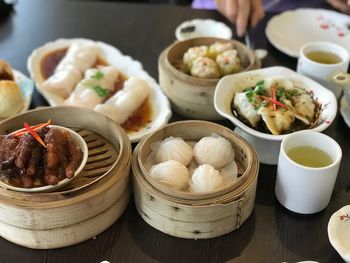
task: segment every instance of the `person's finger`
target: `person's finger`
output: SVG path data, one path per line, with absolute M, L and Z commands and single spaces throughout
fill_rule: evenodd
M 349 13 L 350 11 L 349 1 L 348 0 L 346 4 L 344 0 L 327 0 L 327 2 L 335 8 L 342 12 Z
M 237 19 L 238 11 L 237 0 L 222 0 L 224 4 L 225 12 L 226 19 L 227 17 L 229 21 L 235 24 Z
M 255 28 L 258 23 L 265 15 L 264 9 L 262 4 L 261 0 L 252 0 L 251 13 L 251 26 Z
M 236 25 L 237 35 L 241 37 L 242 36 L 245 34 L 248 24 L 248 22 L 250 11 L 250 0 L 238 0 L 237 12 L 238 12 L 236 21 Z

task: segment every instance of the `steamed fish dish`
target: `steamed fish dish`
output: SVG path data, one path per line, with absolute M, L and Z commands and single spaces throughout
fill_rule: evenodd
M 249 126 L 259 131 L 277 135 L 284 134 L 304 129 L 311 128 L 317 121 L 320 111 L 320 106 L 314 98 L 312 92 L 309 92 L 302 88 L 295 85 L 290 81 L 282 78 L 268 78 L 263 80 L 257 81 L 253 87 L 248 87 L 242 91 L 236 92 L 232 102 L 232 111 L 238 118 Z
M 151 92 L 151 86 L 144 80 L 140 78 L 130 76 L 130 79 L 115 67 L 107 64 L 101 56 L 102 52 L 98 44 L 92 41 L 85 42 L 74 42 L 69 47 L 55 50 L 45 56 L 41 62 L 41 70 L 43 81 L 41 88 L 60 98 L 64 105 L 84 107 L 97 111 L 107 116 L 119 124 L 127 131 L 137 131 L 142 128 L 152 120 L 152 109 L 148 98 Z
M 195 77 L 206 79 L 216 79 L 226 75 L 238 72 L 241 70 L 241 66 L 240 61 L 237 50 L 234 47 L 232 43 L 224 43 L 216 42 L 209 46 L 200 46 L 192 47 L 187 50 L 183 56 L 183 71 Z

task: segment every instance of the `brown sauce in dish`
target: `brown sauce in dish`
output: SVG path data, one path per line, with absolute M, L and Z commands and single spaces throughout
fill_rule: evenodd
M 150 100 L 147 98 L 144 102 L 129 118 L 125 123 L 121 125 L 125 131 L 137 131 L 144 127 L 148 123 L 152 122 L 152 106 Z M 64 49 L 59 49 L 47 54 L 41 61 L 41 73 L 45 81 L 53 74 L 55 69 L 60 62 L 67 53 L 68 48 L 62 48 Z M 120 72 L 120 76 L 114 84 L 114 90 L 112 91 L 107 99 L 112 96 L 124 87 L 124 83 L 128 78 L 127 76 Z M 104 59 L 99 57 L 93 67 L 100 66 L 107 66 L 108 64 Z
M 55 69 L 59 63 L 63 58 L 66 55 L 68 48 L 62 48 L 64 49 L 59 49 L 47 54 L 42 60 L 41 65 L 41 73 L 45 81 L 48 78 L 53 75 Z
M 128 119 L 125 123 L 120 126 L 127 132 L 131 132 L 132 131 L 136 132 L 138 131 L 152 121 L 152 110 L 151 103 L 149 98 L 147 98 L 143 103 Z

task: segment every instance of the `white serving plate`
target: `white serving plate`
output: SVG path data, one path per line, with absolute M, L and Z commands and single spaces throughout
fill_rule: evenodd
M 24 105 L 21 110 L 17 113 L 15 114 L 19 114 L 24 112 L 28 110 L 30 106 L 33 92 L 34 90 L 34 82 L 19 71 L 13 69 L 14 78 L 16 83 L 19 85 L 22 96 L 24 100 Z M 4 119 L 6 118 L 0 118 L 0 121 Z
M 38 187 L 28 188 L 24 188 L 12 186 L 1 180 L 0 181 L 0 186 L 6 189 L 7 189 L 20 192 L 32 193 L 37 192 L 35 193 L 42 192 L 51 192 L 60 188 L 64 186 L 79 175 L 79 174 L 83 169 L 87 161 L 88 157 L 88 148 L 86 143 L 82 137 L 79 134 L 72 130 L 68 128 L 60 126 L 55 125 L 51 125 L 48 127 L 62 129 L 67 131 L 71 134 L 72 138 L 77 145 L 79 146 L 82 151 L 83 155 L 81 163 L 75 172 L 73 177 L 64 179 L 58 182 L 58 184 L 54 185 L 49 185 Z M 16 130 L 15 132 L 12 133 L 16 133 Z
M 96 43 L 100 48 L 101 52 L 100 57 L 104 59 L 107 63 L 116 68 L 128 77 L 138 77 L 144 79 L 151 87 L 150 99 L 152 107 L 153 116 L 153 120 L 137 132 L 128 132 L 129 139 L 133 142 L 137 142 L 144 136 L 155 130 L 168 122 L 171 116 L 171 111 L 169 102 L 166 96 L 162 92 L 158 84 L 143 68 L 141 63 L 126 55 L 123 55 L 117 48 L 105 43 L 97 41 Z M 55 41 L 47 43 L 40 47 L 34 50 L 28 59 L 27 64 L 31 77 L 35 82 L 38 90 L 48 102 L 50 106 L 58 106 L 63 105 L 64 100 L 60 97 L 42 88 L 41 85 L 44 80 L 41 73 L 40 64 L 44 56 L 49 52 L 67 47 L 74 42 L 91 42 L 92 40 L 80 38 L 75 39 L 59 39 Z
M 350 16 L 329 10 L 321 9 L 301 8 L 294 10 L 284 12 L 271 18 L 266 27 L 265 32 L 268 39 L 277 49 L 286 54 L 293 57 L 298 57 L 300 49 L 306 43 L 314 41 L 326 41 L 336 43 L 343 46 L 345 48 L 350 52 Z
M 210 19 L 194 19 L 192 20 L 186 21 L 182 23 L 176 28 L 175 33 L 176 39 L 180 41 L 185 40 L 192 38 L 203 37 L 214 37 L 226 39 L 232 39 L 232 30 L 227 26 L 224 23 Z M 182 31 L 192 27 L 194 26 L 193 31 L 187 32 Z
M 350 261 L 350 218 L 344 217 L 341 217 L 347 214 L 350 217 L 350 205 L 348 205 L 343 207 L 334 213 L 331 217 L 328 224 L 328 235 L 330 242 L 340 255 L 345 262 L 349 263 Z
M 279 77 L 288 79 L 294 84 L 307 90 L 313 91 L 315 97 L 321 105 L 322 110 L 319 119 L 319 124 L 310 130 L 321 132 L 330 126 L 336 116 L 337 110 L 337 101 L 334 95 L 331 91 L 312 80 L 284 67 L 270 67 L 236 74 L 223 77 L 217 84 L 214 96 L 214 105 L 217 112 L 224 117 L 228 119 L 237 127 L 234 131 L 251 143 L 253 147 L 257 150 L 259 157 L 261 163 L 268 164 L 277 164 L 280 145 L 281 142 L 286 135 L 274 135 L 261 132 L 249 127 L 234 116 L 231 110 L 231 105 L 232 99 L 236 91 L 243 90 L 250 86 L 254 86 L 257 81 L 269 77 Z

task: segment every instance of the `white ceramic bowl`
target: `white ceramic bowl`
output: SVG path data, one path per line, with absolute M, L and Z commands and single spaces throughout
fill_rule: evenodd
M 0 186 L 7 189 L 20 192 L 32 193 L 37 192 L 35 193 L 42 192 L 51 192 L 60 188 L 66 185 L 67 184 L 76 177 L 78 176 L 78 175 L 83 169 L 87 161 L 88 157 L 88 148 L 86 143 L 82 137 L 76 132 L 68 128 L 60 126 L 55 125 L 51 125 L 48 127 L 53 128 L 57 128 L 65 130 L 69 132 L 72 137 L 74 141 L 80 148 L 82 150 L 83 156 L 81 163 L 75 172 L 73 177 L 64 179 L 58 182 L 58 184 L 54 185 L 48 185 L 40 187 L 26 188 L 12 186 L 8 184 L 1 180 L 0 181 Z M 16 130 L 15 132 L 12 133 L 16 133 Z
M 232 30 L 227 26 L 223 23 L 210 19 L 194 19 L 192 20 L 186 21 L 182 23 L 176 28 L 175 33 L 177 40 L 185 40 L 193 38 L 202 37 L 214 37 L 226 39 L 232 39 Z
M 350 205 L 348 205 L 343 207 L 334 213 L 331 217 L 328 224 L 328 235 L 330 242 L 344 260 L 345 262 L 350 263 L 350 241 L 349 243 L 350 237 Z
M 274 135 L 261 132 L 249 127 L 234 116 L 231 110 L 231 102 L 236 91 L 244 90 L 248 87 L 255 85 L 256 81 L 270 77 L 279 77 L 288 79 L 294 84 L 307 90 L 313 91 L 315 97 L 321 105 L 321 112 L 319 118 L 318 123 L 312 130 L 320 132 L 328 128 L 335 118 L 337 111 L 337 101 L 333 93 L 316 82 L 293 71 L 287 68 L 281 67 L 271 67 L 227 76 L 221 79 L 217 85 L 214 97 L 214 105 L 217 112 L 224 117 L 228 119 L 237 127 L 235 131 L 253 145 L 257 151 L 259 156 L 260 162 L 266 164 L 277 164 L 280 145 L 281 142 L 286 135 Z

